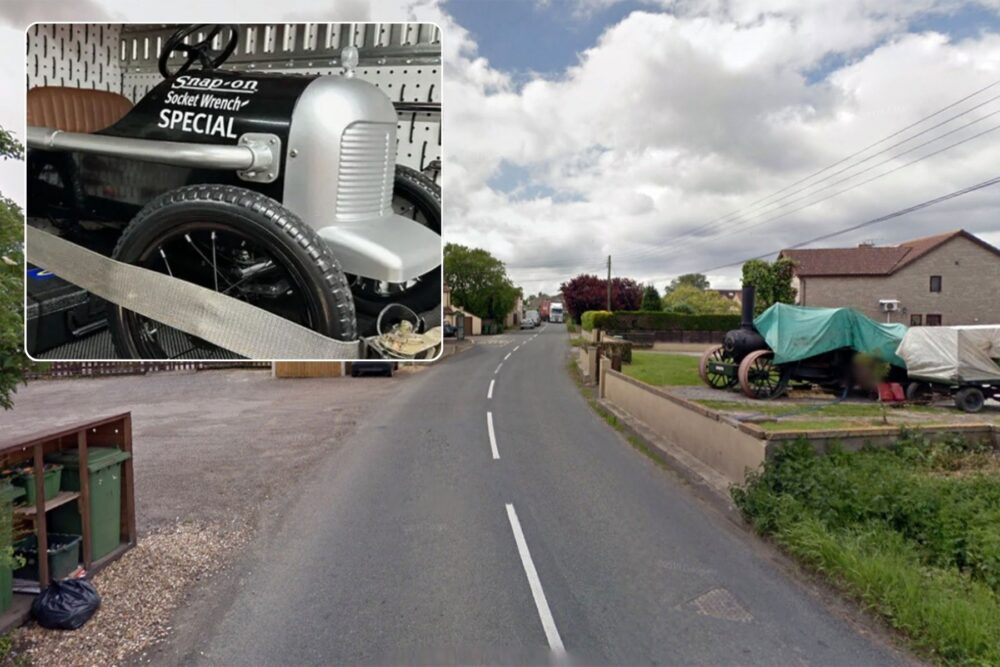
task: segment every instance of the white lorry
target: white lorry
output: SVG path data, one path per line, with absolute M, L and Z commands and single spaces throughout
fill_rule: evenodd
M 564 313 L 563 304 L 555 302 L 550 304 L 549 315 L 549 321 L 555 323 L 562 323 L 563 321 Z

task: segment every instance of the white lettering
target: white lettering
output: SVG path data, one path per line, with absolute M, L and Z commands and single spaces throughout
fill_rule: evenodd
M 163 109 L 160 113 L 158 127 L 210 136 L 216 136 L 234 139 L 238 138 L 233 128 L 234 118 L 230 116 L 225 116 L 192 111 L 186 111 Z

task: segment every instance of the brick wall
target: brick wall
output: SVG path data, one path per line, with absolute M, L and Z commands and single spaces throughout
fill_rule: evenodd
M 1000 323 L 1000 257 L 966 238 L 957 237 L 890 276 L 830 277 L 805 277 L 799 281 L 799 300 L 803 305 L 832 307 L 850 306 L 879 321 L 886 322 L 886 314 L 879 309 L 879 299 L 896 299 L 900 301 L 901 312 L 892 313 L 891 321 L 910 324 L 912 314 L 920 314 L 926 324 L 928 314 L 941 314 L 943 325 Z M 942 277 L 941 293 L 930 292 L 930 278 L 934 274 Z

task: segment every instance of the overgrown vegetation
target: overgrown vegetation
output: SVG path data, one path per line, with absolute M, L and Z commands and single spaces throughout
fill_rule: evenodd
M 742 265 L 742 284 L 755 287 L 755 301 L 754 316 L 758 315 L 775 303 L 783 303 L 790 304 L 794 303 L 797 291 L 792 284 L 794 264 L 790 259 L 780 258 L 772 262 L 759 259 L 749 260 Z
M 444 248 L 444 281 L 450 287 L 453 303 L 456 308 L 473 314 L 485 320 L 492 320 L 502 325 L 505 317 L 514 307 L 521 292 L 520 288 L 516 287 L 507 275 L 505 265 L 498 259 L 485 250 L 449 243 Z
M 608 307 L 608 281 L 593 274 L 581 274 L 560 285 L 567 318 L 579 322 L 584 312 Z M 610 286 L 610 307 L 615 310 L 633 310 L 640 307 L 642 296 L 642 289 L 636 281 L 628 278 L 613 277 Z
M 643 287 L 642 300 L 640 306 L 640 310 L 645 311 L 658 311 L 662 309 L 661 297 L 655 285 L 650 284 Z
M 800 441 L 781 447 L 760 471 L 749 474 L 745 485 L 732 491 L 735 503 L 758 532 L 770 536 L 804 563 L 831 579 L 907 636 L 917 648 L 948 665 L 1000 665 L 1000 469 L 997 451 L 985 446 L 970 445 L 958 439 L 932 443 L 917 434 L 904 434 L 893 448 L 849 453 L 837 450 L 825 456 L 816 455 L 809 444 Z
M 583 331 L 593 331 L 595 328 L 600 329 L 607 329 L 608 325 L 611 321 L 613 316 L 612 312 L 601 310 L 590 310 L 585 312 L 581 316 L 581 327 Z
M 13 407 L 13 394 L 32 364 L 23 351 L 23 284 L 25 272 L 23 248 L 23 216 L 20 207 L 13 201 L 0 194 L 0 408 L 9 409 Z M 23 159 L 23 146 L 6 131 L 0 128 L 0 159 Z
M 687 386 L 701 384 L 698 372 L 699 359 L 694 356 L 662 353 L 645 350 L 632 350 L 632 363 L 622 366 L 623 372 L 627 375 L 646 383 L 658 386 Z
M 604 323 L 607 330 L 626 331 L 727 331 L 738 327 L 740 323 L 740 316 L 736 314 L 705 314 L 697 315 L 668 312 L 615 311 L 609 319 Z
M 692 285 L 679 285 L 662 298 L 662 310 L 671 313 L 691 315 L 713 315 L 738 314 L 740 310 L 739 304 L 714 290 L 700 289 Z

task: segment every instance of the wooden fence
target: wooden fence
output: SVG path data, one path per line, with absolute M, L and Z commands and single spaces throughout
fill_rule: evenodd
M 195 362 L 177 361 L 156 361 L 152 362 L 138 361 L 124 361 L 118 362 L 96 361 L 94 362 L 43 362 L 38 364 L 35 369 L 28 374 L 29 379 L 108 376 L 145 374 L 165 371 L 227 369 L 237 368 L 270 369 L 271 362 L 244 361 Z

